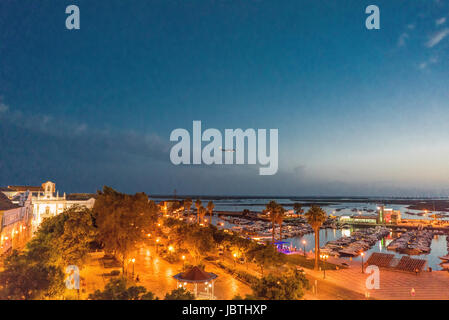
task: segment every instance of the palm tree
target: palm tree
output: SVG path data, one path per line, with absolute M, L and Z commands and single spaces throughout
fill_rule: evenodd
M 303 211 L 302 206 L 300 203 L 294 203 L 293 206 L 293 208 L 296 214 L 300 214 L 304 213 L 304 209 Z
M 214 207 L 215 207 L 213 202 L 211 201 L 209 201 L 207 205 L 207 209 L 210 215 L 210 224 L 212 224 L 212 220 L 213 212 Z
M 199 213 L 198 218 L 199 216 L 199 221 L 203 222 L 202 221 L 204 220 L 204 216 L 205 216 L 207 212 L 206 208 L 205 208 L 202 206 L 201 206 L 198 211 Z
M 277 202 L 272 200 L 266 206 L 266 211 L 268 214 L 269 220 L 271 221 L 272 225 L 272 242 L 274 246 L 275 240 L 275 224 L 277 223 L 277 219 L 278 209 L 277 209 L 279 205 Z
M 190 215 L 191 209 L 192 203 L 193 203 L 191 198 L 188 198 L 184 200 L 184 209 L 187 210 Z
M 307 221 L 310 224 L 314 231 L 315 235 L 315 270 L 318 270 L 319 260 L 319 233 L 321 225 L 326 221 L 327 215 L 325 211 L 320 207 L 315 205 L 312 205 L 311 207 L 305 214 Z
M 282 241 L 282 226 L 285 216 L 285 210 L 281 205 L 278 205 L 277 209 L 276 207 L 276 223 L 279 224 L 280 230 L 280 235 L 279 240 Z
M 195 206 L 197 209 L 197 223 L 199 223 L 199 215 L 200 207 L 202 207 L 202 203 L 200 199 L 197 199 L 195 202 Z

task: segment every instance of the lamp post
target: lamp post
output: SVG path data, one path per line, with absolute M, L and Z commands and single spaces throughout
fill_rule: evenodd
M 236 266 L 236 262 L 237 254 L 235 253 L 233 254 L 234 260 L 234 269 Z
M 160 239 L 158 239 L 160 238 L 156 239 L 156 253 L 158 253 L 158 248 Z
M 133 264 L 132 277 L 134 280 L 134 272 L 135 258 L 132 258 L 131 261 Z
M 303 248 L 304 257 L 306 257 L 306 241 L 304 240 L 302 240 Z
M 362 273 L 364 273 L 364 259 L 363 261 L 364 256 L 364 252 L 361 252 L 362 267 Z
M 326 266 L 326 262 L 329 256 L 326 254 L 320 254 L 321 261 L 322 259 L 324 262 L 323 270 L 324 274 L 323 275 L 323 279 L 327 278 L 326 277 L 326 272 L 325 274 Z
M 181 255 L 183 256 L 181 257 L 183 261 L 183 272 L 185 269 L 185 257 L 186 259 L 185 255 Z

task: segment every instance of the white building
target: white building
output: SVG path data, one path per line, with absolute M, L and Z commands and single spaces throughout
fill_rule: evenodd
M 27 192 L 16 195 L 12 201 L 4 194 L 0 192 L 0 255 L 11 252 L 12 250 L 22 248 L 30 238 L 32 227 L 32 217 L 33 219 L 31 202 L 32 200 L 31 193 L 27 191 Z
M 54 216 L 61 213 L 66 209 L 74 205 L 84 206 L 88 208 L 92 208 L 95 202 L 95 197 L 91 194 L 71 194 L 67 195 L 64 193 L 61 197 L 56 190 L 55 183 L 48 181 L 43 183 L 41 187 L 31 186 L 9 186 L 0 190 L 11 199 L 24 192 L 29 191 L 32 193 L 33 219 L 33 227 L 36 228 L 41 223 L 44 218 Z

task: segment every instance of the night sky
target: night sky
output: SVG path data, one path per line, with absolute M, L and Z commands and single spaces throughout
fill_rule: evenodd
M 175 188 L 179 194 L 383 196 L 449 196 L 449 2 L 430 0 L 332 0 L 276 0 L 171 0 L 21 1 L 1 0 L 0 5 L 0 185 L 38 185 L 48 180 L 55 182 L 60 192 L 94 192 L 107 184 L 123 192 L 172 193 Z M 201 120 L 204 128 L 254 128 L 279 129 L 279 172 L 272 176 L 259 176 L 259 165 L 218 166 L 175 166 L 170 161 L 170 132 L 178 127 L 192 131 L 192 120 Z M 71 4 L 79 5 L 81 15 L 81 30 L 67 30 L 65 7 Z M 367 30 L 365 8 L 372 3 L 380 7 L 381 30 Z

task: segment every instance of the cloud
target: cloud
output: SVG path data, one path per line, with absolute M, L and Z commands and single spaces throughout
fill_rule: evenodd
M 446 22 L 446 18 L 444 17 L 441 18 L 436 20 L 435 23 L 437 26 L 440 25 L 444 24 Z
M 430 59 L 424 62 L 420 63 L 418 67 L 419 67 L 420 70 L 424 70 L 425 69 L 429 66 L 433 64 L 436 64 L 438 61 L 439 60 L 435 57 L 431 57 Z
M 435 46 L 439 43 L 446 37 L 449 35 L 449 28 L 446 28 L 436 33 L 432 36 L 431 36 L 429 40 L 426 44 L 427 47 L 431 48 Z
M 414 30 L 415 29 L 415 25 L 413 24 L 408 24 L 407 27 L 409 30 Z
M 405 46 L 406 42 L 406 39 L 410 38 L 408 37 L 410 36 L 406 33 L 402 33 L 399 38 L 398 41 L 398 47 L 402 47 Z
M 2 103 L 0 103 L 0 113 L 3 113 L 8 111 L 9 109 L 10 108 L 6 105 Z
M 127 156 L 135 156 L 160 160 L 169 159 L 169 146 L 168 139 L 164 140 L 154 133 L 139 133 L 132 130 L 121 130 L 117 129 L 111 130 L 107 128 L 95 127 L 90 127 L 84 123 L 78 123 L 67 119 L 57 118 L 51 115 L 35 114 L 25 114 L 20 111 L 10 111 L 6 105 L 0 103 L 0 119 L 27 131 L 53 138 L 67 141 L 68 145 L 73 144 L 79 144 L 92 147 L 100 152 L 110 152 Z

